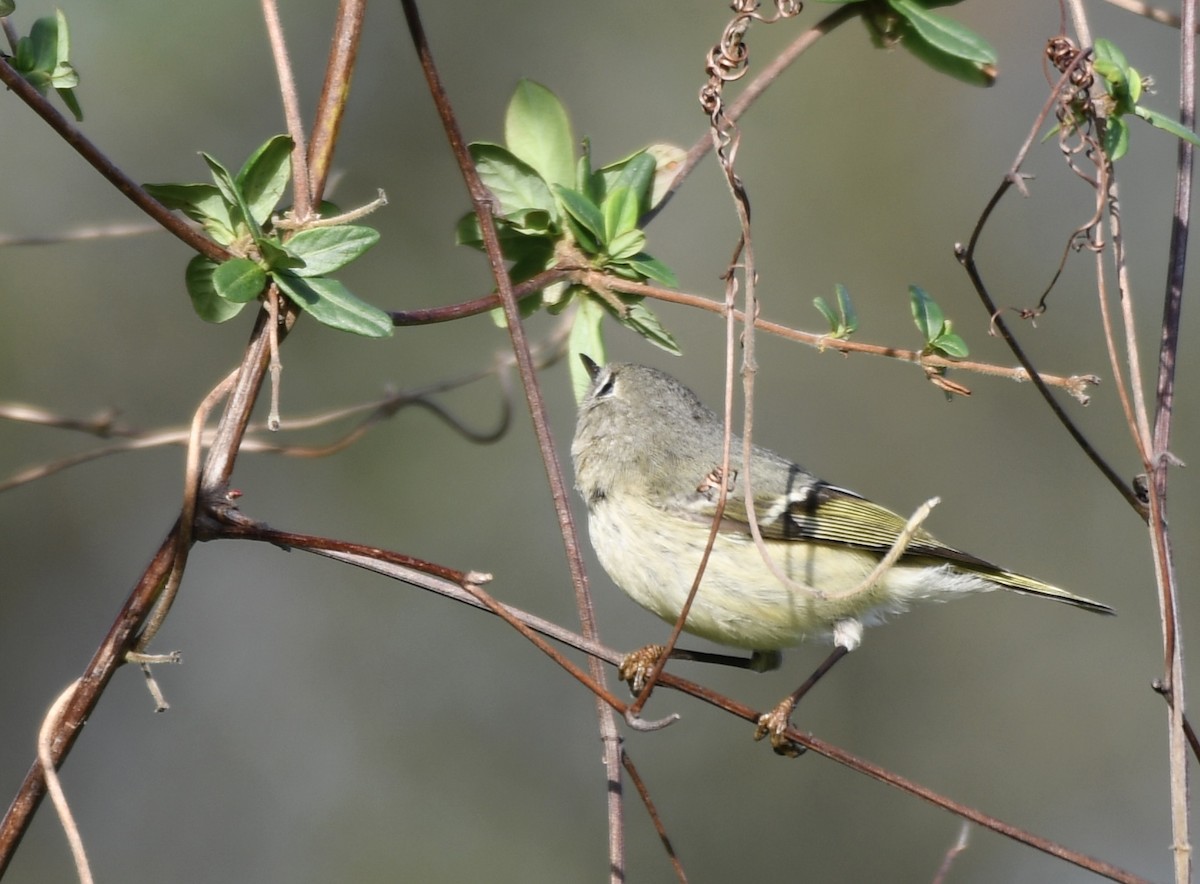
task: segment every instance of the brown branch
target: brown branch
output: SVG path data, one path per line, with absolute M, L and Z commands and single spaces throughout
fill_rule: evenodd
M 1177 148 L 1176 183 L 1168 263 L 1168 277 L 1164 297 L 1153 435 L 1153 457 L 1149 485 L 1150 512 L 1148 522 L 1156 572 L 1163 629 L 1165 698 L 1168 704 L 1168 723 L 1172 835 L 1176 880 L 1190 881 L 1192 867 L 1189 828 L 1189 799 L 1184 670 L 1177 576 L 1168 519 L 1168 489 L 1171 437 L 1175 403 L 1175 382 L 1189 234 L 1195 151 L 1192 143 L 1180 138 Z M 1196 121 L 1196 57 L 1197 0 L 1188 0 L 1182 4 L 1180 52 L 1180 124 L 1192 131 Z
M 415 0 L 401 0 L 406 22 L 432 97 L 477 215 L 485 248 L 507 321 L 507 325 L 540 451 L 547 474 L 576 598 L 576 604 L 584 636 L 595 639 L 598 633 L 576 528 L 568 499 L 567 485 L 558 459 L 517 302 L 505 265 L 492 215 L 493 196 L 483 184 L 475 168 L 436 67 Z M 619 739 L 615 719 L 609 705 L 596 701 L 607 779 L 610 875 L 614 882 L 624 880 L 624 830 L 621 796 Z M 589 657 L 590 676 L 597 685 L 604 685 L 605 671 L 598 661 Z
M 843 353 L 858 353 L 895 359 L 919 365 L 940 368 L 955 368 L 1018 382 L 1030 381 L 1030 374 L 1026 368 L 1014 368 L 964 360 L 953 360 L 915 350 L 870 344 L 806 332 L 760 318 L 753 323 L 756 329 L 823 350 L 828 349 Z M 615 291 L 644 296 L 705 310 L 723 316 L 727 306 L 723 303 L 701 296 L 611 277 L 594 270 L 579 274 L 580 281 L 586 284 L 604 285 Z M 1047 385 L 1059 387 L 1084 404 L 1088 402 L 1087 387 L 1100 383 L 1095 375 L 1059 376 L 1039 373 L 1038 377 Z M 734 310 L 734 319 L 744 322 L 744 311 Z
M 372 429 L 410 406 L 424 408 L 465 438 L 478 444 L 495 442 L 506 433 L 511 419 L 511 391 L 505 371 L 507 364 L 501 363 L 492 368 L 414 390 L 396 392 L 374 401 L 338 408 L 301 418 L 292 418 L 282 423 L 270 437 L 277 438 L 279 432 L 291 432 L 325 426 L 340 420 L 362 415 L 354 425 L 331 441 L 320 445 L 281 444 L 248 435 L 243 438 L 240 448 L 241 453 L 266 453 L 298 458 L 325 458 L 347 449 Z M 122 437 L 116 444 L 86 451 L 20 470 L 0 482 L 0 494 L 89 461 L 116 454 L 159 447 L 184 445 L 189 441 L 190 430 L 186 428 L 168 428 L 146 431 L 115 423 L 115 415 L 109 411 L 90 419 L 75 418 L 20 404 L 0 405 L 0 418 L 79 431 L 105 438 Z M 434 394 L 463 386 L 494 374 L 499 376 L 502 390 L 500 415 L 494 427 L 479 429 L 471 427 L 445 406 L 430 397 Z M 539 358 L 539 366 L 545 366 L 561 357 L 561 348 L 557 346 Z M 265 432 L 268 428 L 264 422 L 248 425 L 246 433 Z M 211 444 L 213 433 L 203 435 L 205 447 Z
M 126 653 L 133 647 L 142 624 L 160 595 L 172 568 L 179 525 L 176 523 L 139 579 L 83 674 L 78 686 L 52 734 L 50 748 L 56 767 L 61 766 L 116 670 L 123 664 Z M 38 759 L 31 767 L 0 824 L 0 878 L 4 874 L 35 812 L 46 792 L 42 763 Z
M 261 0 L 261 7 L 278 79 L 288 133 L 293 142 L 291 158 L 294 199 L 293 213 L 300 222 L 307 221 L 312 214 L 313 204 L 303 126 L 296 87 L 276 0 Z
M 348 97 L 362 32 L 366 0 L 340 0 L 338 13 L 323 85 L 309 146 L 309 162 L 313 205 L 319 205 L 323 195 Z
M 463 585 L 481 582 L 489 576 L 460 571 L 373 547 L 307 535 L 278 531 L 254 524 L 227 507 L 218 507 L 213 512 L 219 520 L 206 522 L 200 530 L 204 539 L 241 538 L 277 543 L 339 560 L 410 584 L 486 612 L 502 616 L 497 608 L 503 608 L 508 622 L 518 621 L 533 631 L 585 653 L 594 660 L 618 667 L 625 655 L 584 636 L 512 606 L 497 604 L 493 607 Z M 1124 870 L 1025 831 L 951 799 L 808 734 L 790 728 L 785 736 L 822 756 L 1004 836 L 1115 881 L 1144 884 L 1145 880 Z M 658 684 L 680 692 L 751 723 L 757 723 L 762 713 L 744 704 L 689 680 L 664 672 Z M 613 698 L 610 705 L 619 710 L 625 707 Z
M 176 564 L 179 538 L 187 535 L 178 519 L 129 595 L 85 671 L 49 742 L 55 765 L 60 766 L 76 740 L 81 727 L 95 707 L 116 670 L 125 662 L 127 653 L 132 650 L 149 613 L 159 599 Z M 202 474 L 200 500 L 217 500 L 230 475 L 266 368 L 271 329 L 261 310 Z M 228 257 L 227 253 L 183 223 L 126 176 L 11 68 L 7 61 L 0 58 L 0 78 L 127 197 L 198 252 L 218 261 Z M 46 790 L 41 761 L 35 761 L 0 824 L 0 877 L 4 873 Z M 296 318 L 294 307 L 287 312 L 281 336 Z
M 677 879 L 682 884 L 686 884 L 687 878 L 681 862 L 671 842 L 648 790 L 628 752 L 622 747 L 621 756 L 622 764 L 635 787 L 652 822 L 656 832 L 671 863 Z
M 820 38 L 860 14 L 859 4 L 847 3 L 839 6 L 815 25 L 801 34 L 790 44 L 747 85 L 739 97 L 726 109 L 726 116 L 732 122 L 736 122 L 786 69 Z M 707 129 L 691 147 L 672 180 L 670 186 L 658 204 L 640 220 L 639 225 L 644 226 L 660 213 L 688 176 L 713 147 L 711 138 Z
M 1129 482 L 1123 479 L 1092 444 L 1058 401 L 1033 365 L 1032 361 L 1004 320 L 983 279 L 975 258 L 977 247 L 989 219 L 1002 199 L 1013 186 L 1024 188 L 1021 169 L 1040 129 L 1077 66 L 1088 57 L 1088 52 L 1080 52 L 1060 77 L 1031 128 L 1012 165 L 980 214 L 967 245 L 956 247 L 956 256 L 966 271 L 996 330 L 1024 368 L 1035 387 L 1054 415 L 1084 453 L 1131 507 L 1143 517 L 1147 516 L 1147 508 Z
M 395 326 L 423 325 L 450 321 L 489 312 L 502 306 L 500 294 L 493 293 L 472 300 L 451 305 L 407 311 L 388 311 Z M 512 286 L 513 296 L 519 301 L 539 292 L 553 283 L 571 277 L 578 269 L 573 267 L 550 268 L 529 279 Z
M 191 248 L 214 261 L 221 262 L 232 257 L 225 249 L 203 235 L 152 197 L 106 156 L 43 96 L 38 93 L 4 58 L 0 57 L 0 80 L 36 113 L 105 178 L 145 213 Z

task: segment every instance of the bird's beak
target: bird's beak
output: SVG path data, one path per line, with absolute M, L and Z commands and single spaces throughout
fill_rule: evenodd
M 580 353 L 580 358 L 591 380 L 594 382 L 601 368 L 598 364 L 585 354 Z

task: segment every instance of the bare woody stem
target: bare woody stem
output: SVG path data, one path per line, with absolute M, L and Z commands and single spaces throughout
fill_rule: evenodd
M 180 536 L 188 534 L 177 520 L 130 594 L 85 671 L 71 700 L 49 738 L 50 754 L 56 766 L 61 765 L 78 736 L 81 727 L 95 707 L 116 670 L 125 662 L 127 653 L 135 646 L 146 619 L 161 595 L 176 564 Z M 126 196 L 195 250 L 218 262 L 229 257 L 225 251 L 182 222 L 121 171 L 1 58 L 0 79 Z M 265 310 L 260 313 L 240 371 L 202 475 L 199 498 L 203 505 L 228 482 L 263 377 L 269 354 L 270 329 Z M 46 790 L 40 759 L 33 764 L 0 825 L 0 878 L 6 869 Z M 328 101 L 344 100 L 344 96 L 331 95 Z M 323 187 L 323 180 L 311 183 L 314 188 Z M 289 313 L 289 323 L 295 320 L 294 307 Z M 332 113 L 323 109 L 317 117 Z
M 420 18 L 415 0 L 401 0 L 406 21 L 433 99 L 478 217 L 486 252 L 500 297 L 541 454 L 549 482 L 576 598 L 576 604 L 584 635 L 594 639 L 598 634 L 577 532 L 567 496 L 567 484 L 558 460 L 525 331 L 499 243 L 492 215 L 493 197 L 479 178 L 438 73 Z M 615 718 L 610 707 L 597 700 L 597 711 L 606 769 L 608 806 L 610 878 L 615 882 L 624 881 L 624 825 L 621 798 L 620 747 Z M 598 661 L 589 658 L 589 669 L 593 682 L 604 685 L 605 671 Z
M 152 197 L 137 183 L 119 168 L 44 97 L 37 92 L 5 59 L 0 58 L 0 80 L 36 113 L 105 178 L 151 218 L 194 250 L 217 262 L 227 260 L 230 256 L 226 250 L 200 233 Z

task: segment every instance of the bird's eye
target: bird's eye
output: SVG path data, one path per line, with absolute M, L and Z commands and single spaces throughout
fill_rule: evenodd
M 594 394 L 595 398 L 604 398 L 613 395 L 616 379 L 616 375 L 612 372 L 606 372 L 605 376 L 596 390 Z

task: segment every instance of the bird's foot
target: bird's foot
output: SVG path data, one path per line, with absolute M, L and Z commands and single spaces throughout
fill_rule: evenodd
M 793 699 L 789 697 L 783 700 L 771 711 L 760 716 L 754 735 L 754 740 L 760 740 L 769 735 L 773 751 L 780 756 L 797 757 L 807 751 L 804 747 L 787 737 L 784 732 L 791 727 L 790 718 L 795 706 Z
M 618 673 L 620 679 L 628 684 L 631 691 L 634 695 L 640 694 L 646 685 L 649 676 L 666 650 L 665 645 L 655 644 L 650 644 L 626 655 L 619 666 Z

